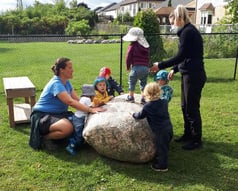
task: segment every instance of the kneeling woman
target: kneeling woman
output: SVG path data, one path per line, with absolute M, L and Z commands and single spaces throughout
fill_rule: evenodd
M 42 144 L 42 140 L 51 140 L 62 139 L 68 137 L 73 131 L 73 126 L 70 120 L 73 113 L 68 110 L 68 105 L 78 110 L 94 113 L 103 110 L 100 108 L 91 108 L 79 103 L 79 97 L 73 88 L 69 80 L 73 78 L 73 69 L 71 60 L 67 58 L 59 58 L 56 62 L 52 68 L 54 75 L 52 79 L 48 82 L 43 91 L 38 101 L 33 108 L 31 116 L 31 125 L 30 146 L 35 149 L 40 149 Z

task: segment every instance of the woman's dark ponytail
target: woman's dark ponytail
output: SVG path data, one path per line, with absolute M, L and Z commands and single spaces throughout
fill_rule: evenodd
M 66 63 L 71 60 L 68 58 L 61 57 L 63 58 L 58 58 L 55 63 L 51 68 L 51 69 L 57 77 L 58 75 L 59 77 L 59 73 L 61 68 L 64 69 L 66 67 Z

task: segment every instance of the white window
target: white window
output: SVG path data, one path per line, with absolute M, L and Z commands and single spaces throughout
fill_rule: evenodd
M 145 8 L 144 5 L 144 3 L 140 3 L 140 8 Z
M 212 15 L 208 15 L 207 24 L 212 24 Z
M 201 14 L 201 24 L 212 24 L 212 20 L 213 12 L 211 11 L 203 11 Z

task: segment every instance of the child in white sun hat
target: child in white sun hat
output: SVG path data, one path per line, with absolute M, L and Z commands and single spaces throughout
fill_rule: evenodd
M 129 46 L 128 46 L 126 58 L 126 67 L 127 71 L 130 71 L 128 83 L 129 85 L 129 94 L 127 97 L 126 101 L 133 102 L 134 102 L 134 93 L 137 80 L 139 80 L 140 84 L 140 89 L 142 97 L 141 102 L 143 105 L 145 102 L 143 92 L 144 89 L 147 83 L 147 79 L 149 72 L 149 58 L 150 52 L 149 45 L 147 41 L 144 36 L 144 32 L 141 28 L 137 27 L 132 27 L 128 32 L 123 38 L 123 41 L 127 41 L 131 42 Z

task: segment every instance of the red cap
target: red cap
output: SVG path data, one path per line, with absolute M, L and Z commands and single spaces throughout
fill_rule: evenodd
M 99 76 L 104 77 L 107 75 L 111 75 L 111 71 L 110 68 L 106 67 L 104 67 L 100 69 L 100 71 Z

